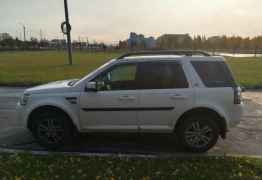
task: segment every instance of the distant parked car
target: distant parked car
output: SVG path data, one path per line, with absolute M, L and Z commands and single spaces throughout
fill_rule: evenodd
M 83 78 L 79 80 L 71 80 L 54 82 L 26 90 L 18 103 L 19 117 L 41 145 L 50 149 L 60 148 L 72 141 L 74 131 L 90 133 L 94 132 L 145 133 L 176 133 L 181 146 L 185 149 L 192 152 L 206 152 L 215 145 L 219 137 L 226 138 L 226 134 L 229 128 L 236 126 L 240 121 L 243 110 L 243 105 L 241 97 L 241 90 L 237 85 L 223 57 L 211 56 L 203 52 L 189 51 L 152 51 L 126 54 L 105 64 Z

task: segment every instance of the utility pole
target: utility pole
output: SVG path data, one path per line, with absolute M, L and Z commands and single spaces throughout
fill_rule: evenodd
M 64 0 L 65 17 L 65 23 L 64 21 L 61 25 L 62 32 L 67 35 L 67 43 L 68 55 L 69 65 L 72 65 L 73 64 L 72 59 L 72 52 L 71 37 L 71 26 L 69 21 L 69 17 L 68 6 L 67 0 Z

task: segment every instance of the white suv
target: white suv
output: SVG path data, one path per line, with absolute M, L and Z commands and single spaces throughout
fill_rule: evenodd
M 243 105 L 241 97 L 241 90 L 237 85 L 223 57 L 211 56 L 204 52 L 188 51 L 155 51 L 151 52 L 139 52 L 126 54 L 105 64 L 80 80 L 58 81 L 26 90 L 18 105 L 19 117 L 41 145 L 50 149 L 57 149 L 72 141 L 74 132 L 108 132 L 131 133 L 176 133 L 182 147 L 192 152 L 205 152 L 215 145 L 219 136 L 225 139 L 228 129 L 237 125 L 240 121 L 243 110 Z

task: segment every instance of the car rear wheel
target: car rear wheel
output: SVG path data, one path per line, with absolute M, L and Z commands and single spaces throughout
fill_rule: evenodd
M 192 116 L 184 119 L 183 122 L 179 125 L 177 130 L 178 136 L 179 141 L 183 148 L 190 152 L 194 152 L 201 153 L 205 152 L 212 148 L 217 142 L 219 135 L 219 128 L 215 121 L 216 120 L 211 117 L 209 117 L 197 115 L 198 116 Z
M 43 110 L 45 111 L 41 111 L 35 116 L 34 117 L 33 122 L 33 126 L 32 130 L 35 137 L 39 143 L 39 144 L 48 149 L 55 150 L 60 149 L 68 145 L 72 142 L 73 132 L 73 126 L 69 118 L 63 113 L 59 111 L 51 110 Z

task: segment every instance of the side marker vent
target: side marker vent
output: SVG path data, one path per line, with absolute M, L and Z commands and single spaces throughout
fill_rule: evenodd
M 77 104 L 77 98 L 75 97 L 66 97 L 66 100 L 71 104 Z

